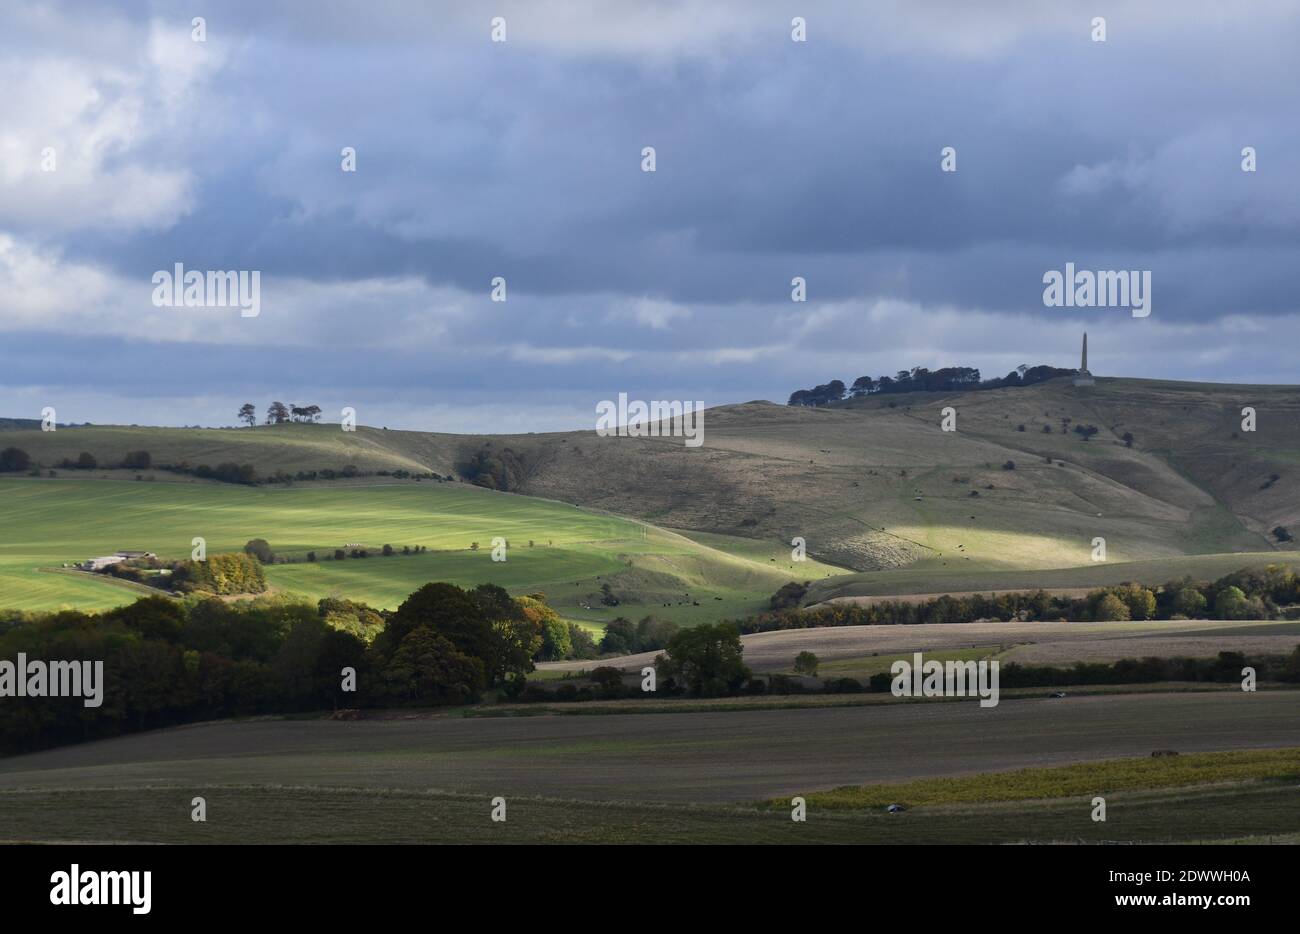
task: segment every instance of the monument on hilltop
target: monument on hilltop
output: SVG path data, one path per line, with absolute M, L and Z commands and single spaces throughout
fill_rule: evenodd
M 1077 371 L 1073 378 L 1073 385 L 1078 387 L 1095 385 L 1095 381 L 1088 368 L 1087 353 L 1087 335 L 1085 331 L 1083 338 L 1082 347 L 1081 366 Z

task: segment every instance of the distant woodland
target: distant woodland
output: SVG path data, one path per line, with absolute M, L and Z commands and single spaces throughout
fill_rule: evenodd
M 932 371 L 923 367 L 915 367 L 910 370 L 900 370 L 893 376 L 883 375 L 877 378 L 862 375 L 849 386 L 837 379 L 810 389 L 796 390 L 786 404 L 793 406 L 822 406 L 849 398 L 856 398 L 872 395 L 917 392 L 953 392 L 1029 386 L 1049 379 L 1074 374 L 1073 370 L 1042 365 L 1033 367 L 1022 366 L 1004 376 L 983 380 L 978 368 L 966 367 L 947 367 Z

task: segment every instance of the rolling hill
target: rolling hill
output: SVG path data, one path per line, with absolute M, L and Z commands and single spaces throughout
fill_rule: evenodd
M 204 538 L 209 554 L 240 550 L 251 537 L 267 538 L 279 554 L 295 561 L 266 567 L 268 583 L 274 590 L 315 599 L 334 594 L 392 609 L 422 584 L 439 579 L 470 587 L 489 580 L 517 594 L 542 591 L 568 618 L 600 624 L 621 614 L 637 618 L 648 613 L 688 624 L 712 615 L 753 613 L 790 576 L 791 566 L 754 551 L 754 543 L 741 540 L 732 548 L 723 536 L 706 545 L 649 525 L 546 500 L 490 491 L 462 483 L 337 482 L 261 488 L 204 482 L 138 482 L 131 479 L 44 478 L 0 479 L 0 502 L 5 503 L 5 535 L 0 541 L 0 608 L 39 609 L 65 605 L 94 610 L 129 602 L 150 589 L 62 566 L 123 549 L 151 551 L 166 559 L 188 558 L 195 535 Z M 349 544 L 365 548 L 372 557 L 331 560 L 335 550 Z M 509 542 L 504 562 L 492 560 L 492 540 L 498 536 Z M 618 606 L 603 606 L 601 586 L 608 582 L 618 595 Z M 799 569 L 827 574 L 838 571 L 808 563 Z M 403 545 L 427 547 L 421 554 L 401 555 Z M 399 554 L 381 556 L 382 545 L 390 543 Z M 303 560 L 311 550 L 320 560 Z
M 626 518 L 658 544 L 636 561 L 626 533 L 592 537 L 619 543 L 604 563 L 536 571 L 537 585 L 579 581 L 579 608 L 599 574 L 646 607 L 708 586 L 723 559 L 748 574 L 744 599 L 716 601 L 728 610 L 761 607 L 760 592 L 791 578 L 819 580 L 819 597 L 993 587 L 1023 571 L 1070 568 L 1069 586 L 1100 582 L 1124 562 L 1156 562 L 1163 575 L 1182 556 L 1229 554 L 1213 567 L 1258 562 L 1295 545 L 1278 543 L 1272 528 L 1300 524 L 1300 389 L 1104 378 L 1088 390 L 1058 379 L 1030 387 L 950 394 L 917 393 L 863 398 L 824 408 L 798 408 L 759 402 L 708 409 L 703 447 L 687 448 L 679 438 L 596 437 L 594 431 L 488 436 L 297 424 L 239 429 L 177 429 L 109 426 L 5 431 L 0 442 L 27 450 L 44 470 L 85 450 L 109 466 L 131 451 L 148 450 L 155 463 L 252 463 L 259 476 L 352 466 L 364 473 L 405 471 L 468 476 L 487 462 L 494 482 L 531 500 L 454 484 L 380 478 L 247 488 L 154 470 L 143 472 L 160 481 L 139 487 L 141 504 L 185 486 L 224 501 L 304 502 L 316 496 L 320 515 L 341 514 L 325 535 L 306 536 L 292 523 L 248 521 L 229 531 L 232 544 L 259 535 L 289 549 L 334 548 L 356 512 L 372 508 L 359 490 L 390 486 L 431 495 L 481 496 L 468 502 L 511 504 L 496 517 L 543 499 Z M 351 574 L 292 566 L 275 583 L 312 593 L 353 586 L 385 605 L 418 574 L 380 591 Z M 57 503 L 73 477 L 116 479 L 129 489 L 137 472 L 56 470 L 47 490 Z M 97 500 L 92 487 L 79 487 L 67 514 L 96 517 L 122 493 Z M 63 560 L 85 558 L 89 540 L 48 535 Z M 400 546 L 416 532 L 400 522 L 366 532 Z M 455 526 L 456 548 L 489 537 L 486 525 Z M 791 564 L 790 541 L 798 535 L 821 564 Z M 547 538 L 547 521 L 511 528 L 514 538 Z M 1256 408 L 1258 430 L 1241 431 L 1242 407 Z M 956 412 L 956 432 L 940 430 L 941 411 L 950 405 Z M 1092 562 L 1093 540 L 1106 539 L 1106 562 Z M 448 565 L 431 570 L 464 580 L 464 569 Z M 129 547 L 111 535 L 98 547 Z M 827 578 L 839 569 L 860 572 L 857 577 Z M 1089 439 L 1074 430 L 1077 425 L 1097 428 Z M 188 552 L 189 528 L 175 530 Z M 434 549 L 435 534 L 420 537 Z

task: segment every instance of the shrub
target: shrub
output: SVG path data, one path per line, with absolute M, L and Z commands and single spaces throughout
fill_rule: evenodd
M 769 605 L 771 610 L 779 610 L 798 607 L 806 594 L 808 589 L 806 585 L 791 581 L 784 585 L 770 598 Z
M 1175 614 L 1180 614 L 1188 618 L 1196 618 L 1203 614 L 1207 606 L 1207 599 L 1197 588 L 1185 587 L 1177 591 L 1172 602 L 1172 609 Z
M 599 653 L 597 645 L 589 632 L 576 624 L 569 623 L 569 638 L 571 647 L 569 657 L 575 659 L 595 659 Z
M 615 667 L 607 666 L 601 666 L 592 670 L 590 677 L 595 683 L 602 697 L 615 698 L 623 695 L 624 691 L 621 671 Z
M 245 554 L 250 555 L 254 557 L 263 564 L 269 564 L 274 562 L 275 556 L 268 542 L 264 539 L 257 538 L 247 541 L 243 550 Z
M 25 471 L 31 468 L 32 462 L 30 457 L 24 450 L 14 447 L 8 447 L 0 451 L 0 472 L 14 472 Z
M 844 677 L 845 678 L 833 679 L 826 681 L 823 687 L 824 692 L 833 694 L 848 693 L 862 693 L 864 688 L 860 681 L 852 678 Z
M 1127 621 L 1131 618 L 1128 606 L 1118 597 L 1111 593 L 1105 593 L 1097 602 L 1093 612 L 1093 618 L 1097 621 Z
M 794 661 L 794 669 L 796 673 L 808 676 L 815 676 L 819 665 L 819 660 L 816 654 L 810 651 L 801 651 L 796 657 Z

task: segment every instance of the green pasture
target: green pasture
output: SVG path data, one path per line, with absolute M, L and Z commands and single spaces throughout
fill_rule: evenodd
M 166 559 L 190 557 L 195 537 L 204 538 L 208 553 L 239 550 L 249 538 L 266 538 L 278 554 L 293 560 L 266 568 L 273 589 L 312 598 L 336 594 L 390 609 L 426 581 L 443 580 L 466 586 L 492 581 L 518 594 L 540 590 L 569 617 L 596 626 L 622 614 L 635 618 L 651 613 L 688 624 L 757 610 L 789 576 L 777 568 L 646 525 L 552 501 L 483 490 L 466 484 L 410 481 L 366 484 L 326 482 L 269 488 L 210 483 L 62 477 L 0 480 L 5 532 L 0 538 L 0 607 L 102 609 L 132 601 L 142 589 L 62 567 L 120 550 L 151 551 Z M 616 608 L 600 604 L 603 582 L 624 598 Z M 332 560 L 335 549 L 365 548 L 371 557 Z M 492 560 L 494 537 L 506 540 L 505 561 Z M 403 546 L 427 547 L 427 553 L 402 555 Z M 391 544 L 398 554 L 381 556 L 384 544 Z M 308 551 L 316 552 L 317 562 L 305 561 Z

